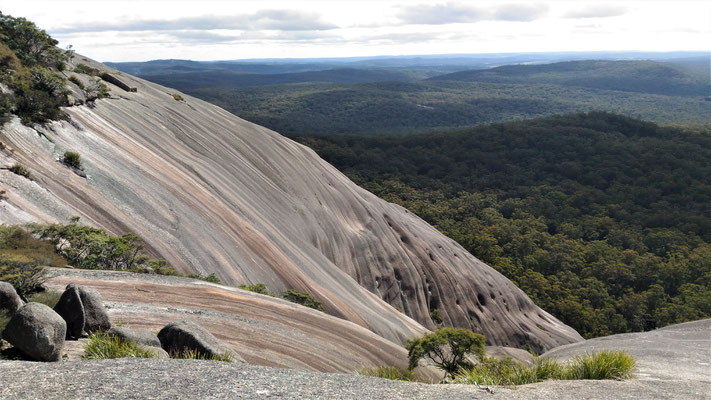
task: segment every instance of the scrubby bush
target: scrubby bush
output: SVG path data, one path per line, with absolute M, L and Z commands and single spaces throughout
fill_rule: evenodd
M 68 80 L 76 85 L 81 89 L 84 90 L 85 88 L 84 84 L 83 83 L 76 75 L 73 75 L 69 77 Z
M 66 264 L 65 260 L 55 254 L 54 247 L 52 243 L 34 238 L 31 234 L 19 227 L 15 226 L 0 225 L 0 281 L 6 281 L 13 285 L 20 297 L 27 301 L 30 294 L 37 291 L 45 281 L 45 271 L 44 266 L 62 266 Z
M 80 63 L 72 70 L 75 72 L 92 76 L 95 76 L 98 72 L 94 69 L 85 64 L 81 63 Z
M 144 348 L 132 341 L 128 341 L 118 337 L 108 335 L 105 333 L 98 332 L 90 334 L 83 357 L 85 359 L 104 359 L 127 358 L 153 358 L 156 354 Z
M 408 381 L 418 381 L 413 371 L 396 367 L 391 367 L 381 366 L 377 367 L 359 370 L 358 373 L 360 375 L 376 377 L 393 380 Z
M 174 93 L 173 92 L 172 97 L 175 99 L 173 100 L 180 101 L 184 101 L 184 99 L 180 94 Z
M 63 163 L 68 166 L 77 169 L 81 169 L 81 161 L 79 153 L 68 151 L 64 153 L 62 160 Z
M 248 285 L 239 285 L 238 288 L 246 290 L 260 294 L 271 296 L 273 297 L 277 297 L 277 295 L 268 291 L 265 284 L 261 283 L 256 283 L 258 284 Z
M 18 163 L 16 163 L 10 167 L 9 171 L 26 178 L 31 178 L 31 174 L 29 170 L 25 167 Z
M 443 327 L 420 338 L 409 340 L 405 346 L 408 351 L 410 369 L 415 369 L 420 359 L 428 359 L 451 376 L 463 368 L 469 368 L 473 365 L 467 360 L 468 356 L 472 355 L 482 360 L 485 354 L 485 337 L 466 329 L 460 328 Z
M 310 294 L 290 289 L 283 294 L 282 298 L 291 302 L 303 305 L 320 311 L 325 312 L 325 309 L 320 302 L 313 298 Z

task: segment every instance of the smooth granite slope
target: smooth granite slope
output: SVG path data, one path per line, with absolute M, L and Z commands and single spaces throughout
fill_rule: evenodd
M 322 301 L 330 314 L 352 321 L 397 344 L 435 327 L 429 312 L 440 308 L 443 322 L 485 333 L 490 344 L 512 346 L 528 344 L 539 351 L 582 340 L 579 334 L 541 309 L 506 278 L 465 251 L 462 247 L 402 207 L 385 202 L 356 185 L 310 150 L 274 132 L 241 119 L 213 105 L 183 94 L 180 102 L 170 95 L 176 91 L 129 76 L 78 56 L 72 61 L 109 71 L 138 91 L 129 93 L 110 83 L 112 98 L 97 100 L 93 106 L 79 105 L 65 109 L 71 119 L 32 129 L 21 125 L 16 117 L 3 127 L 0 139 L 15 151 L 4 150 L 0 159 L 0 167 L 19 162 L 31 170 L 34 181 L 0 170 L 1 189 L 7 190 L 8 201 L 0 202 L 0 222 L 65 221 L 76 214 L 85 223 L 105 228 L 117 234 L 131 230 L 144 239 L 149 250 L 183 272 L 214 273 L 226 284 L 264 283 L 274 292 L 290 288 L 308 292 Z M 87 178 L 80 177 L 57 161 L 67 149 L 81 154 Z

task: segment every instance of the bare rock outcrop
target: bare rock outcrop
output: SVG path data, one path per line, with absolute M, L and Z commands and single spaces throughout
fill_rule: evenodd
M 78 339 L 84 335 L 85 320 L 85 313 L 78 288 L 74 284 L 70 284 L 62 294 L 54 308 L 54 311 L 64 319 L 67 325 L 67 338 L 72 339 Z
M 43 304 L 31 302 L 20 308 L 13 316 L 2 333 L 2 337 L 20 351 L 34 360 L 41 361 L 59 361 L 64 343 L 66 332 L 66 323 L 60 316 L 49 307 Z
M 488 344 L 519 347 L 527 344 L 538 352 L 583 339 L 575 331 L 541 309 L 507 279 L 406 209 L 382 200 L 359 187 L 309 149 L 274 132 L 241 119 L 213 105 L 183 94 L 184 101 L 174 101 L 171 90 L 122 73 L 121 81 L 139 91 L 129 93 L 112 86 L 112 98 L 96 100 L 93 107 L 75 106 L 64 109 L 70 119 L 28 128 L 16 118 L 3 126 L 2 141 L 14 147 L 13 158 L 32 170 L 36 180 L 19 179 L 8 172 L 0 172 L 13 212 L 0 215 L 0 223 L 22 218 L 39 221 L 64 221 L 77 214 L 84 222 L 119 234 L 131 230 L 145 240 L 148 252 L 165 259 L 180 272 L 213 273 L 227 284 L 265 283 L 272 293 L 292 289 L 310 293 L 333 315 L 353 322 L 397 344 L 436 328 L 430 312 L 438 308 L 444 324 L 469 328 L 486 335 Z M 81 178 L 54 161 L 67 149 L 80 152 L 87 177 Z M 77 56 L 75 60 L 112 73 L 110 68 Z
M 10 283 L 4 282 L 0 282 L 0 310 L 6 310 L 11 313 L 15 312 L 24 305 L 24 303 L 17 293 L 14 288 Z
M 127 341 L 131 341 L 143 346 L 156 347 L 161 348 L 161 343 L 157 335 L 150 331 L 145 329 L 141 329 L 129 328 L 121 326 L 113 326 L 107 333 L 108 335 L 120 338 Z
M 233 358 L 244 361 L 239 355 L 236 355 L 232 352 L 212 334 L 197 323 L 190 321 L 181 321 L 167 324 L 158 334 L 162 348 L 169 353 L 180 353 L 186 351 L 195 351 L 207 357 L 217 357 L 229 355 Z

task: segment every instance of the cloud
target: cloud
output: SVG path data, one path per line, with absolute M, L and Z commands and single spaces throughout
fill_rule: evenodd
M 532 21 L 545 15 L 548 10 L 548 6 L 544 4 L 505 4 L 493 10 L 491 19 L 502 21 Z
M 402 24 L 440 25 L 454 23 L 469 23 L 481 21 L 531 21 L 539 18 L 547 13 L 548 7 L 543 4 L 505 4 L 487 9 L 479 8 L 457 3 L 450 2 L 445 4 L 431 5 L 415 5 L 403 7 L 397 16 Z
M 248 14 L 228 16 L 221 16 L 209 15 L 194 17 L 188 17 L 171 20 L 153 20 L 131 21 L 112 23 L 96 23 L 76 24 L 51 30 L 51 33 L 61 34 L 79 32 L 132 31 L 166 31 L 189 30 L 278 30 L 291 31 L 324 30 L 335 29 L 339 26 L 322 21 L 320 16 L 315 13 L 292 10 L 260 10 L 253 14 Z
M 619 16 L 624 14 L 627 12 L 627 8 L 621 5 L 609 4 L 601 4 L 597 5 L 593 5 L 570 11 L 563 16 L 566 18 L 599 18 Z

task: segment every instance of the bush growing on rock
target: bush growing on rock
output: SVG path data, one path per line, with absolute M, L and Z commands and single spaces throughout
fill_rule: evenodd
M 409 368 L 413 370 L 421 359 L 428 359 L 452 377 L 462 368 L 469 368 L 473 365 L 467 360 L 467 356 L 473 355 L 482 360 L 484 356 L 485 337 L 466 329 L 460 328 L 443 327 L 434 332 L 419 338 L 409 340 L 405 346 L 408 351 L 409 363 Z
M 315 309 L 319 311 L 325 312 L 325 309 L 320 302 L 313 298 L 310 294 L 290 289 L 284 293 L 283 298 L 291 302 L 299 304 Z
M 155 352 L 141 346 L 135 342 L 115 336 L 109 335 L 105 333 L 92 333 L 89 337 L 83 357 L 85 359 L 104 359 L 127 358 L 156 358 Z
M 29 170 L 24 166 L 18 163 L 16 163 L 10 167 L 9 171 L 29 179 L 31 178 L 31 174 Z
M 72 168 L 79 169 L 81 169 L 81 158 L 79 154 L 76 152 L 68 151 L 63 154 L 62 162 L 66 165 Z

